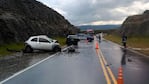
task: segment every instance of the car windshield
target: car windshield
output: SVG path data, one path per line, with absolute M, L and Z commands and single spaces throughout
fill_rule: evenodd
M 53 41 L 55 39 L 50 38 L 47 36 L 44 37 L 49 41 Z
M 77 39 L 78 37 L 75 35 L 71 35 L 67 37 L 69 38 L 73 38 Z
M 48 39 L 49 41 L 53 41 L 53 39 L 49 38 Z

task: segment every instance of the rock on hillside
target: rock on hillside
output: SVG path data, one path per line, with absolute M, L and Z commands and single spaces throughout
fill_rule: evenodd
M 137 36 L 135 35 L 140 36 L 149 36 L 149 10 L 146 10 L 143 14 L 139 15 L 130 16 L 126 19 L 122 25 L 121 32 L 123 32 L 124 34 L 124 31 L 127 35 L 132 36 Z
M 33 35 L 46 34 L 50 36 L 63 35 L 65 35 L 69 33 L 74 33 L 76 32 L 76 28 L 72 25 L 61 15 L 52 9 L 35 0 L 0 0 L 0 40 L 0 44 L 12 42 L 18 42 L 26 40 L 29 37 Z

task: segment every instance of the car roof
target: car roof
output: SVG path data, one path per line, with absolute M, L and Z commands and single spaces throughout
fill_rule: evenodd
M 79 33 L 76 35 L 87 35 L 84 33 Z
M 28 39 L 39 38 L 44 38 L 48 40 L 52 40 L 52 39 L 45 35 L 38 35 L 36 36 L 32 36 Z
M 78 36 L 76 35 L 68 35 L 67 38 L 78 38 Z

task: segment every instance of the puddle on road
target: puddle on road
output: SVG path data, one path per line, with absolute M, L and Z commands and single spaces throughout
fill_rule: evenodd
M 26 53 L 24 54 L 20 52 L 19 52 L 15 54 L 10 56 L 4 57 L 2 58 L 1 56 L 0 61 L 0 81 L 1 81 L 7 78 L 17 72 L 27 67 L 32 65 L 45 58 L 54 53 L 50 52 L 42 52 L 30 53 Z

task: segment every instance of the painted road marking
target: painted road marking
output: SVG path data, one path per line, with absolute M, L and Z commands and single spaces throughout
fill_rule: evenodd
M 98 49 L 96 49 L 96 51 L 100 61 L 101 60 L 101 62 L 100 62 L 101 64 L 106 70 L 103 70 L 103 71 L 106 76 L 107 72 L 104 72 L 105 71 L 107 70 L 111 78 L 111 77 L 114 84 L 117 84 L 117 81 L 111 69 L 109 66 L 107 66 L 107 62 L 104 57 L 101 51 L 100 47 Z M 96 44 L 96 43 L 98 43 L 97 38 L 96 37 L 93 38 L 95 39 L 94 43 Z M 107 84 L 108 84 L 109 80 L 110 80 L 109 77 L 105 79 L 107 80 Z M 105 66 L 107 67 L 105 68 Z M 105 76 L 105 77 L 107 77 Z M 96 45 L 95 45 L 96 46 Z M 98 45 L 99 46 L 99 45 Z M 101 62 L 102 62 L 102 63 Z M 110 82 L 111 83 L 111 82 Z
M 0 84 L 2 84 L 15 77 L 28 70 L 38 65 L 51 58 L 55 56 L 57 53 L 55 54 L 50 56 L 32 65 L 18 72 L 4 80 L 0 82 Z
M 117 84 L 117 81 L 110 67 L 108 66 L 106 66 L 107 69 L 109 73 L 111 78 L 112 78 L 114 84 Z M 99 46 L 99 50 L 101 57 L 102 58 L 105 65 L 108 65 L 107 62 L 104 57 L 100 49 L 100 48 Z
M 99 60 L 103 70 L 104 75 L 106 79 L 107 84 L 111 84 L 111 82 L 107 72 L 102 59 L 99 53 L 98 49 L 96 49 L 96 52 L 98 56 Z
M 29 70 L 34 67 L 38 65 L 51 58 L 57 55 L 57 54 L 60 52 L 56 53 L 52 55 L 51 55 L 48 57 L 30 66 L 18 72 L 4 80 L 0 82 L 0 84 L 2 84 L 17 76 L 26 71 Z M 68 47 L 67 47 L 62 50 L 62 51 L 66 50 Z
M 96 51 L 98 57 L 103 71 L 107 84 L 111 84 L 111 82 L 106 69 L 103 61 L 101 57 L 99 52 L 99 48 L 97 48 Z M 96 37 L 94 37 L 94 41 L 95 39 L 94 43 L 95 47 L 97 46 L 98 42 L 96 41 Z M 99 47 L 99 46 L 98 45 L 98 47 Z

